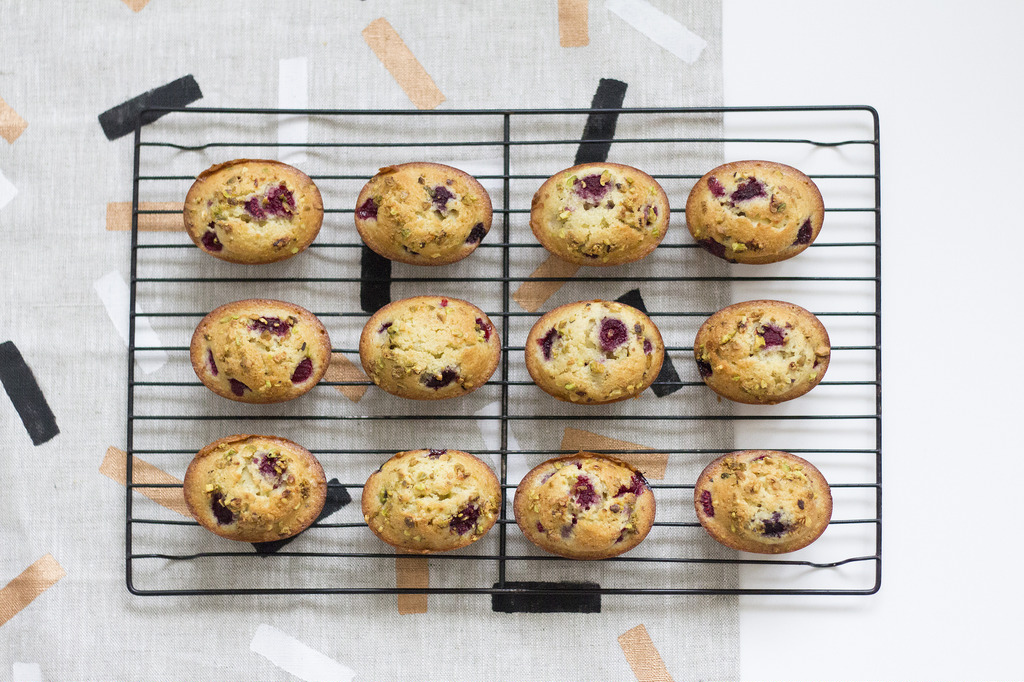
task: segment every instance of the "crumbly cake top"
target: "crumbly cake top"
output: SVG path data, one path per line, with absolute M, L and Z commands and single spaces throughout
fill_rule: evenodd
M 211 530 L 238 540 L 259 541 L 288 537 L 302 530 L 319 513 L 325 498 L 325 476 L 318 462 L 301 446 L 281 438 L 249 435 L 238 435 L 222 439 L 203 449 L 190 464 L 186 479 L 186 499 L 194 516 L 202 516 L 213 525 Z
M 695 491 L 695 505 L 700 522 L 712 531 L 712 535 L 727 545 L 746 551 L 769 553 L 793 551 L 807 545 L 819 536 L 831 517 L 832 504 L 830 491 L 819 471 L 804 459 L 785 452 L 758 450 L 730 453 L 710 464 L 700 476 Z
M 294 304 L 263 299 L 253 299 L 227 304 L 210 313 L 198 326 L 192 341 L 192 355 L 200 379 L 226 397 L 247 402 L 275 402 L 288 399 L 311 388 L 325 372 L 330 356 L 330 342 L 324 327 L 312 313 Z
M 655 507 L 654 497 L 643 475 L 635 468 L 616 459 L 591 453 L 580 453 L 579 455 L 549 460 L 530 471 L 517 488 L 514 506 L 517 521 L 527 538 L 544 549 L 563 556 L 585 559 L 604 558 L 620 554 L 637 545 L 647 534 L 653 522 Z
M 821 195 L 813 181 L 797 169 L 778 163 L 762 161 L 742 161 L 721 165 L 697 181 L 688 199 L 686 210 L 688 228 L 695 239 L 712 254 L 730 261 L 753 264 L 774 262 L 791 257 L 802 251 L 816 238 L 824 219 L 824 208 Z
M 664 346 L 660 333 L 650 319 L 640 311 L 622 303 L 596 300 L 565 305 L 555 309 L 541 317 L 530 332 L 526 349 L 528 369 L 537 384 L 556 397 L 570 402 L 591 403 L 605 403 L 636 396 L 651 384 L 657 376 L 663 360 Z
M 306 248 L 319 231 L 322 222 L 323 208 L 321 195 L 310 179 L 299 170 L 277 161 L 242 159 L 214 166 L 201 174 L 188 193 L 185 204 L 185 220 L 187 229 L 195 242 L 208 253 L 229 261 L 253 263 L 270 262 L 287 258 Z
M 418 162 L 385 167 L 367 183 L 358 197 L 355 214 L 357 227 L 370 248 L 388 258 L 414 264 L 439 265 L 459 260 L 476 248 L 490 230 L 492 214 L 490 198 L 485 189 L 471 176 L 457 169 L 441 164 Z
M 669 221 L 669 208 L 667 198 L 659 184 L 648 175 L 632 167 L 615 164 L 582 164 L 557 173 L 544 183 L 533 199 L 531 214 L 531 227 L 538 238 L 547 249 L 565 260 L 583 265 L 613 265 L 636 260 L 646 255 L 658 245 L 664 237 Z
M 499 481 L 489 467 L 474 456 L 458 450 L 416 450 L 396 454 L 371 475 L 364 487 L 362 506 L 365 521 L 374 532 L 386 542 L 406 550 L 424 553 L 449 550 L 468 545 L 483 536 L 494 524 L 498 514 L 501 496 Z
M 830 345 L 827 333 L 817 318 L 803 308 L 786 302 L 761 300 L 734 304 L 712 315 L 698 331 L 694 351 L 699 372 L 707 384 L 732 399 L 750 403 L 775 403 L 803 394 L 819 382 L 827 368 L 830 356 Z
M 421 296 L 394 302 L 386 306 L 373 315 L 364 328 L 360 344 L 360 352 L 364 368 L 373 381 L 386 390 L 407 397 L 430 399 L 451 397 L 474 390 L 486 382 L 497 366 L 500 344 L 497 332 L 490 320 L 479 308 L 465 301 L 449 297 Z

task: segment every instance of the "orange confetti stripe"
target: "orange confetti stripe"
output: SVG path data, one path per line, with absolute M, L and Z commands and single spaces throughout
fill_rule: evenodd
M 427 72 L 404 42 L 397 32 L 385 18 L 378 18 L 363 29 L 362 34 L 365 41 L 418 109 L 434 109 L 446 99 Z
M 345 382 L 370 381 L 364 372 L 340 353 L 334 353 L 323 379 L 330 382 Z M 359 402 L 368 389 L 368 385 L 346 385 L 333 387 L 353 402 Z
M 400 550 L 396 558 L 396 588 L 429 588 L 429 566 L 427 558 L 419 555 L 413 556 L 403 556 Z M 404 615 L 422 613 L 426 613 L 428 609 L 428 594 L 397 594 L 398 613 Z
M 566 283 L 562 281 L 530 281 L 534 278 L 551 277 L 570 278 L 576 274 L 581 266 L 566 262 L 552 254 L 531 274 L 529 279 L 521 284 L 512 297 L 526 312 L 535 312 L 556 292 Z
M 9 143 L 13 143 L 24 131 L 27 127 L 27 122 L 11 107 L 0 97 L 0 137 L 2 137 Z
M 640 624 L 619 636 L 618 641 L 628 663 L 639 682 L 674 682 L 652 641 L 644 625 Z
M 588 16 L 588 0 L 558 0 L 558 16 L 560 47 L 581 47 L 589 45 Z
M 652 450 L 648 453 L 612 454 L 612 456 L 630 463 L 640 469 L 646 478 L 653 479 L 664 479 L 668 460 L 668 454 L 654 452 L 651 448 L 638 444 L 611 438 L 592 432 L 566 427 L 562 440 L 560 450 L 578 450 L 582 451 L 599 450 Z
M 171 202 L 142 202 L 139 206 L 140 211 L 173 211 L 173 213 L 150 214 L 140 213 L 138 217 L 138 230 L 143 231 L 177 231 L 184 230 L 183 211 L 183 204 Z M 131 202 L 109 202 L 107 206 L 106 229 L 110 231 L 131 231 L 132 207 Z
M 127 6 L 134 12 L 139 12 L 148 4 L 150 0 L 121 0 Z
M 135 488 L 135 490 L 157 503 L 188 518 L 192 518 L 185 502 L 182 489 L 178 488 Z M 176 484 L 180 486 L 183 482 L 151 464 L 133 456 L 132 463 L 134 483 Z M 99 468 L 99 472 L 121 485 L 126 485 L 127 453 L 111 446 L 107 450 L 105 457 Z
M 67 574 L 52 555 L 46 554 L 27 568 L 0 590 L 0 626 L 6 623 L 44 592 Z

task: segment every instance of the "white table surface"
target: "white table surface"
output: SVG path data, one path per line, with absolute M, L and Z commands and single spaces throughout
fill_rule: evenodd
M 883 388 L 883 573 L 880 592 L 866 597 L 741 597 L 741 668 L 743 680 L 987 680 L 1024 678 L 1024 665 L 1018 653 L 1024 596 L 1020 574 L 1020 483 L 1024 478 L 1024 449 L 1014 436 L 1024 405 L 1020 386 L 1024 376 L 1016 357 L 1024 343 L 1016 244 L 1024 229 L 1014 209 L 1019 201 L 1024 128 L 1021 123 L 1024 3 L 998 2 L 727 2 L 723 11 L 725 105 L 868 104 L 879 110 L 882 172 Z

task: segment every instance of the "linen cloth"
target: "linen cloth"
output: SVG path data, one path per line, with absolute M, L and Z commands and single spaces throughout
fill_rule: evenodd
M 380 16 L 388 20 L 446 98 L 436 109 L 588 107 L 602 78 L 627 84 L 624 107 L 718 105 L 722 102 L 719 3 L 649 2 L 707 42 L 694 62 L 683 61 L 598 3 L 590 3 L 587 47 L 560 47 L 556 2 L 424 3 L 370 2 L 216 5 L 157 0 L 147 4 L 94 0 L 50 5 L 17 1 L 0 7 L 0 97 L 29 124 L 13 143 L 0 142 L 0 172 L 18 191 L 0 210 L 0 226 L 8 236 L 2 255 L 2 334 L 19 348 L 54 412 L 61 434 L 33 447 L 14 408 L 0 408 L 8 484 L 0 505 L 0 583 L 11 579 L 41 556 L 52 553 L 67 575 L 0 627 L 0 671 L 37 663 L 44 679 L 298 679 L 249 647 L 262 624 L 270 625 L 353 670 L 357 679 L 629 679 L 633 674 L 616 638 L 642 623 L 674 679 L 735 679 L 738 674 L 738 618 L 736 597 L 604 596 L 599 613 L 494 613 L 486 595 L 430 595 L 427 614 L 398 615 L 394 595 L 137 597 L 124 584 L 124 490 L 97 471 L 108 446 L 125 447 L 126 350 L 93 284 L 114 271 L 128 280 L 129 234 L 105 229 L 107 204 L 131 200 L 132 136 L 107 140 L 96 117 L 137 94 L 191 74 L 203 92 L 195 106 L 276 107 L 281 59 L 307 59 L 309 108 L 411 109 L 410 99 L 360 35 Z M 221 402 L 197 387 L 136 390 L 137 414 L 260 414 L 259 429 L 294 439 L 312 449 L 457 447 L 471 452 L 490 449 L 477 421 L 418 420 L 415 427 L 376 421 L 309 424 L 272 418 L 309 414 L 475 414 L 497 401 L 498 387 L 485 387 L 454 405 L 407 404 L 372 387 L 358 404 L 320 386 L 301 401 L 258 409 Z M 349 564 L 318 558 L 134 561 L 137 588 L 394 586 L 394 560 Z M 597 409 L 593 420 L 573 423 L 510 421 L 509 431 L 522 450 L 556 450 L 566 424 L 659 449 L 731 446 L 729 423 L 643 421 L 655 411 L 671 414 L 708 408 L 708 396 L 686 389 Z M 228 300 L 258 295 L 294 301 L 316 311 L 359 311 L 359 284 L 139 284 L 141 311 L 205 312 Z M 608 587 L 671 585 L 729 588 L 738 585 L 735 565 L 509 562 L 508 580 L 589 580 Z M 150 276 L 359 277 L 358 248 L 316 249 L 263 270 L 215 262 L 194 250 L 140 251 L 140 270 Z M 461 123 L 450 118 L 311 117 L 308 140 L 494 140 L 500 129 L 492 119 Z M 144 128 L 143 137 L 197 144 L 225 139 L 275 143 L 277 118 L 174 113 Z M 729 301 L 726 289 L 669 290 L 652 282 L 569 282 L 540 309 L 584 298 L 616 298 L 637 287 L 650 311 L 713 310 Z M 698 174 L 722 161 L 717 145 L 669 146 L 612 144 L 609 158 L 659 173 Z M 137 425 L 135 448 L 194 451 L 212 439 L 253 426 L 244 420 L 228 425 L 218 422 L 148 422 Z M 210 164 L 233 157 L 280 154 L 275 146 L 194 149 L 145 149 L 142 174 L 192 177 Z M 407 150 L 310 150 L 301 167 L 312 175 L 370 176 L 378 166 L 403 160 Z M 194 527 L 135 526 L 133 552 L 180 553 L 238 549 Z M 720 136 L 721 117 L 622 116 L 615 137 Z M 650 277 L 671 267 L 702 275 L 718 272 L 691 249 L 663 249 L 639 264 L 607 270 L 609 277 Z M 672 534 L 657 528 L 635 554 L 728 556 L 695 528 Z M 496 580 L 493 563 L 431 558 L 431 587 L 488 586 Z M 512 173 L 545 176 L 572 164 L 577 144 L 513 148 Z M 296 551 L 385 551 L 368 532 L 311 530 L 287 547 Z M 579 139 L 586 117 L 570 115 L 513 122 L 512 139 Z M 557 404 L 532 386 L 511 386 L 510 414 L 579 414 L 579 407 Z M 358 486 L 386 455 L 322 456 L 327 475 Z M 492 169 L 501 147 L 425 147 L 434 160 Z M 501 310 L 501 286 L 444 283 L 434 293 L 468 298 L 488 311 Z M 444 270 L 451 277 L 501 274 L 500 248 L 480 248 L 473 257 Z M 352 360 L 364 316 L 327 318 L 332 343 Z M 151 374 L 136 368 L 136 380 L 193 382 L 186 353 L 170 351 L 167 363 Z M 161 344 L 185 346 L 198 317 L 151 320 Z M 700 320 L 655 317 L 669 346 L 686 347 Z M 321 182 L 327 208 L 350 209 L 361 180 Z M 180 202 L 189 181 L 142 182 L 141 201 Z M 691 483 L 706 461 L 686 454 L 669 458 L 665 481 Z M 687 521 L 687 490 L 666 490 L 659 497 L 659 519 Z M 546 257 L 543 248 L 513 249 L 512 276 L 525 279 Z M 357 241 L 346 214 L 328 214 L 320 240 Z M 172 476 L 182 477 L 190 457 L 174 453 L 139 455 Z M 520 180 L 511 185 L 509 207 L 523 209 L 541 180 Z M 506 345 L 522 346 L 534 316 L 512 316 Z M 173 513 L 135 494 L 135 517 L 177 519 Z M 547 456 L 508 456 L 509 484 Z M 511 213 L 512 242 L 532 242 L 525 214 Z M 672 205 L 682 207 L 690 180 L 665 180 Z M 351 488 L 355 500 L 329 520 L 359 522 L 358 488 Z M 680 212 L 674 216 L 665 244 L 688 241 Z M 538 555 L 511 525 L 508 552 Z M 422 283 L 395 282 L 391 299 L 424 293 Z M 140 234 L 140 243 L 175 243 L 184 233 Z M 509 352 L 511 381 L 529 380 L 516 351 Z M 693 374 L 686 352 L 671 352 L 684 382 Z M 417 268 L 395 264 L 395 278 L 424 276 Z M 493 533 L 474 550 L 496 552 Z M 637 420 L 601 422 L 604 416 L 633 415 Z M 498 216 L 487 241 L 501 240 Z M 486 184 L 500 207 L 500 184 Z

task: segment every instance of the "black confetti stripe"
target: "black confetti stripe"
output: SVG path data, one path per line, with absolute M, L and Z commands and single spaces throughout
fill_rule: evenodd
M 316 522 L 324 520 L 352 502 L 352 497 L 346 488 L 342 486 L 337 478 L 331 478 L 328 483 L 328 489 L 324 506 Z M 299 536 L 298 535 L 284 539 L 260 543 L 252 543 L 257 554 L 266 555 L 275 553 Z
M 363 311 L 372 314 L 391 302 L 391 289 L 392 265 L 391 261 L 379 255 L 367 247 L 363 245 L 361 258 L 360 306 Z
M 680 377 L 668 353 L 666 353 L 659 374 L 651 388 L 654 394 L 660 398 L 671 394 L 681 389 Z M 639 289 L 632 289 L 615 300 L 635 308 L 647 314 L 647 309 Z
M 595 590 L 601 588 L 597 582 L 526 582 L 507 582 L 503 584 L 494 583 L 495 588 L 501 587 L 525 591 L 521 593 L 501 593 L 492 595 L 492 611 L 500 613 L 601 613 L 601 595 L 596 592 L 569 592 L 559 593 L 558 590 Z M 554 592 L 535 593 L 527 592 L 536 590 L 554 590 Z
M 18 349 L 13 342 L 8 341 L 0 345 L 0 381 L 21 419 L 34 445 L 38 446 L 50 440 L 60 433 L 53 414 L 32 372 Z
M 596 112 L 588 115 L 582 136 L 582 140 L 575 157 L 575 165 L 586 163 L 598 163 L 607 161 L 611 145 L 611 140 L 614 136 L 618 118 L 618 113 L 600 113 Z M 627 89 L 627 83 L 612 79 L 600 79 L 599 84 L 591 103 L 591 109 L 616 109 L 622 107 Z M 608 140 L 604 142 L 585 142 L 588 140 Z
M 202 93 L 197 83 L 191 74 L 159 87 L 155 88 L 101 113 L 98 118 L 104 133 L 109 140 L 114 140 L 134 132 L 140 116 L 144 109 L 151 107 L 183 107 L 202 98 Z M 142 124 L 151 123 L 167 113 L 149 112 Z

